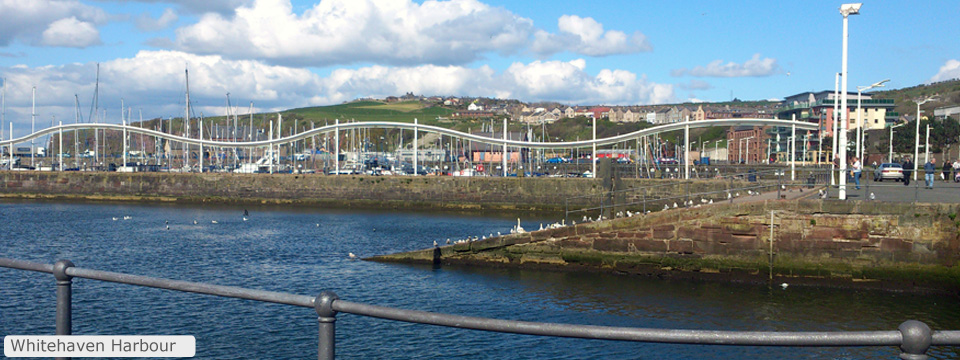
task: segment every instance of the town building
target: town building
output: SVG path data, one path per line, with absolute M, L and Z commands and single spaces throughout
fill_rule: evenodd
M 935 119 L 939 120 L 943 120 L 948 117 L 950 117 L 955 120 L 960 120 L 960 105 L 955 105 L 953 106 L 939 107 L 934 110 L 934 115 Z
M 771 140 L 769 126 L 738 126 L 734 127 L 730 127 L 727 132 L 727 161 L 732 164 L 737 163 L 755 164 L 768 162 L 768 153 L 773 151 L 768 151 L 772 145 Z

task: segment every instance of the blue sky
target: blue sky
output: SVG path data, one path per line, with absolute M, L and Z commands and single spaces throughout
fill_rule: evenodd
M 179 116 L 183 105 L 183 68 L 189 68 L 192 103 L 198 113 L 223 115 L 228 91 L 232 103 L 245 109 L 252 101 L 258 111 L 333 104 L 365 96 L 380 97 L 405 93 L 516 98 L 526 102 L 555 101 L 567 104 L 637 105 L 698 101 L 752 100 L 781 98 L 804 91 L 833 89 L 834 74 L 840 70 L 842 18 L 838 11 L 841 2 L 819 1 L 603 1 L 599 2 L 470 0 L 413 2 L 406 0 L 293 0 L 125 1 L 91 0 L 0 0 L 0 77 L 6 78 L 6 117 L 19 130 L 29 128 L 32 87 L 37 86 L 38 124 L 48 124 L 54 118 L 74 122 L 74 94 L 80 99 L 84 121 L 88 121 L 97 61 L 101 64 L 100 104 L 105 122 L 119 122 L 120 99 L 148 118 Z M 889 78 L 890 89 L 960 77 L 960 1 L 886 1 L 864 3 L 860 15 L 850 16 L 849 89 Z

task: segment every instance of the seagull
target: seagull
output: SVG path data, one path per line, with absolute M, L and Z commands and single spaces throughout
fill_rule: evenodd
M 708 204 L 713 204 L 713 200 L 711 198 L 708 202 Z
M 438 244 L 436 240 L 433 241 L 433 246 L 436 247 L 438 246 Z
M 119 219 L 116 217 L 112 217 L 113 222 L 114 221 L 117 221 Z
M 194 224 L 198 224 L 198 221 L 196 220 L 193 221 Z
M 871 200 L 875 200 L 875 195 L 872 191 L 869 195 L 869 199 Z
M 785 289 L 783 290 L 787 289 L 788 285 L 789 286 L 788 284 L 784 282 L 785 283 L 783 283 L 780 285 L 782 289 Z
M 664 206 L 664 210 L 668 210 L 669 209 L 669 205 L 665 204 Z
M 735 195 L 735 197 L 740 197 L 740 193 L 738 192 L 736 192 Z
M 248 218 L 247 217 L 243 217 L 242 220 L 244 221 L 248 221 Z
M 129 220 L 133 218 L 130 216 L 123 216 L 123 220 Z
M 349 252 L 348 255 L 349 258 L 352 259 L 356 259 L 357 257 L 356 255 L 351 252 Z
M 727 199 L 730 199 L 732 197 L 731 193 L 727 192 Z
M 211 223 L 214 224 L 218 224 L 218 221 L 214 220 L 212 220 Z
M 819 191 L 819 197 L 822 199 L 826 199 L 827 197 L 827 192 L 822 189 L 820 190 Z
M 169 230 L 170 229 L 169 225 L 166 225 L 166 230 Z
M 167 220 L 165 220 L 165 224 L 169 224 L 169 221 Z
M 673 203 L 673 208 L 677 208 L 678 206 L 676 202 Z
M 448 245 L 452 242 L 451 241 L 448 237 L 446 240 L 446 244 Z
M 319 227 L 321 225 L 318 223 L 316 223 L 316 227 Z

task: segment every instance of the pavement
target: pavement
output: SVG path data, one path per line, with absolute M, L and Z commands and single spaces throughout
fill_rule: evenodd
M 922 174 L 918 174 L 918 181 L 911 180 L 909 186 L 905 186 L 903 182 L 887 180 L 880 182 L 874 182 L 871 177 L 865 172 L 861 180 L 861 187 L 858 191 L 852 181 L 847 183 L 846 192 L 847 199 L 854 200 L 872 200 L 898 202 L 947 203 L 960 203 L 960 183 L 940 180 L 940 176 L 938 172 L 932 189 L 926 189 Z M 829 186 L 828 191 L 828 199 L 839 199 L 837 186 Z M 873 200 L 869 195 L 873 193 Z

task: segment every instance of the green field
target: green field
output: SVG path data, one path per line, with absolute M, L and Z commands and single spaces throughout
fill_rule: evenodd
M 380 121 L 403 122 L 413 122 L 415 118 L 424 123 L 432 124 L 437 122 L 437 117 L 446 117 L 453 113 L 453 110 L 436 107 L 425 107 L 419 102 L 414 101 L 395 103 L 384 103 L 372 101 L 364 101 L 337 105 L 293 109 L 282 112 L 283 116 L 301 121 L 322 123 L 326 122 L 331 123 L 338 119 L 342 121 Z

